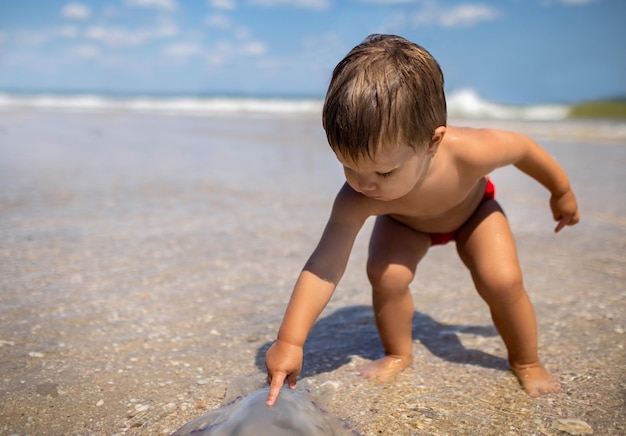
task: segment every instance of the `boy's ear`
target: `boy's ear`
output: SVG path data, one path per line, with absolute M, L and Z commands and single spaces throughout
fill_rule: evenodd
M 429 153 L 435 154 L 438 148 L 445 135 L 446 131 L 446 126 L 440 126 L 436 128 L 434 133 L 431 139 L 428 150 Z

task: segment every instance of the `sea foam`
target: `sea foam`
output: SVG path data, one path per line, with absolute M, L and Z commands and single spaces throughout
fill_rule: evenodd
M 240 98 L 216 97 L 188 97 L 184 96 L 162 97 L 145 96 L 129 97 L 116 97 L 94 94 L 64 95 L 56 94 L 21 95 L 16 94 L 0 93 L 0 109 L 7 110 L 25 108 L 44 110 L 59 110 L 83 112 L 125 112 L 154 113 L 178 115 L 211 115 L 244 113 L 259 114 L 292 115 L 308 114 L 320 115 L 323 104 L 323 99 Z M 570 109 L 567 105 L 546 105 L 514 106 L 498 104 L 484 100 L 472 89 L 464 89 L 448 94 L 448 109 L 450 118 L 545 121 L 556 121 L 564 119 L 568 116 Z
M 0 94 L 0 109 L 6 110 L 23 108 L 47 110 L 60 110 L 84 112 L 99 112 L 124 111 L 144 113 L 156 113 L 178 115 L 203 115 L 237 113 L 300 114 L 315 114 L 321 112 L 322 101 L 314 99 L 269 99 L 209 97 L 114 97 L 93 94 L 71 95 L 45 94 L 28 96 L 9 94 Z
M 570 107 L 566 105 L 549 104 L 539 105 L 520 106 L 504 105 L 487 101 L 481 98 L 474 90 L 468 89 L 463 89 L 452 93 L 447 97 L 448 111 L 450 116 L 454 118 L 467 118 L 509 120 L 548 121 L 558 121 L 567 118 L 570 112 Z

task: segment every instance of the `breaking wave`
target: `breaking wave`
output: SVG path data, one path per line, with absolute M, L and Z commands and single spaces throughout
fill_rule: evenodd
M 154 97 L 150 96 L 132 97 L 117 97 L 95 94 L 79 94 L 75 95 L 47 94 L 27 95 L 0 93 L 0 109 L 7 110 L 25 108 L 44 110 L 58 110 L 84 112 L 103 112 L 122 111 L 145 113 L 157 113 L 177 115 L 205 115 L 245 113 L 295 115 L 302 114 L 321 114 L 323 99 L 240 98 L 216 97 Z M 498 104 L 484 100 L 472 89 L 464 89 L 451 93 L 448 97 L 448 110 L 450 118 L 545 121 L 566 119 L 570 111 L 570 107 L 566 105 L 546 105 L 514 106 Z

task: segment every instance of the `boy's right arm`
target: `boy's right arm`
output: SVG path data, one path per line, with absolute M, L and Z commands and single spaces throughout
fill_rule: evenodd
M 266 363 L 270 388 L 267 405 L 272 407 L 286 379 L 291 388 L 294 388 L 302 366 L 303 346 L 310 330 L 318 317 L 330 299 L 338 282 L 343 274 L 355 239 L 365 220 L 369 216 L 363 203 L 361 196 L 345 185 L 336 198 L 330 218 L 318 245 L 306 264 L 297 281 L 278 333 L 277 340 L 266 353 Z
M 286 379 L 290 388 L 294 389 L 302 367 L 304 343 L 312 326 L 332 295 L 335 287 L 334 283 L 325 281 L 309 270 L 304 269 L 298 279 L 279 330 L 277 339 L 268 350 L 266 354 L 266 364 L 270 388 L 267 405 L 271 407 L 274 403 Z

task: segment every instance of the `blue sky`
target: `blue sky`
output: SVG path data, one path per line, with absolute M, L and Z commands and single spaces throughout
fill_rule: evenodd
M 606 97 L 626 97 L 626 1 L 620 0 L 257 0 L 0 0 L 0 91 L 97 91 L 119 93 L 163 93 L 323 97 L 333 66 L 369 33 L 395 33 L 423 45 L 438 59 L 445 73 L 447 92 L 472 88 L 482 97 L 499 103 L 518 104 L 555 102 L 562 103 Z

